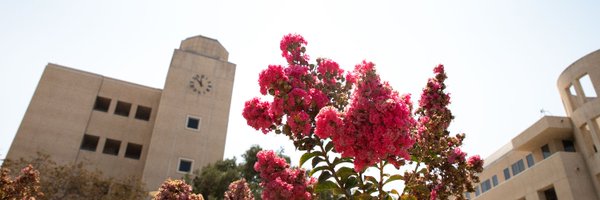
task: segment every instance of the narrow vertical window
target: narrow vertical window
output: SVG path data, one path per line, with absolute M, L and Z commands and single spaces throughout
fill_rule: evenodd
M 495 174 L 492 178 L 492 183 L 494 187 L 498 185 L 498 179 L 496 175 Z
M 532 167 L 535 163 L 534 164 L 534 159 L 532 154 L 530 154 L 526 156 L 527 164 L 528 168 Z
M 547 144 L 541 147 L 543 158 L 545 159 L 551 156 L 551 152 L 548 145 Z
M 509 168 L 505 168 L 503 171 L 505 179 L 505 181 L 510 179 L 511 177 L 510 173 Z
M 586 74 L 580 78 L 579 81 L 583 90 L 584 94 L 585 97 L 592 98 L 597 97 L 596 90 L 595 92 L 594 86 L 588 74 Z

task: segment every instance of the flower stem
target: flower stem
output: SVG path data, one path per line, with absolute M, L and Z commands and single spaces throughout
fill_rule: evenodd
M 335 170 L 335 165 L 329 161 L 328 153 L 327 152 L 324 147 L 323 142 L 319 139 L 315 139 L 319 142 L 317 144 L 321 150 L 322 154 L 322 156 L 326 159 L 324 159 L 327 165 L 327 169 L 332 172 L 333 177 L 338 185 L 339 185 L 341 190 L 343 190 L 344 193 L 347 198 L 347 199 L 351 199 L 352 196 L 346 188 L 344 188 L 344 185 L 338 177 L 338 176 Z

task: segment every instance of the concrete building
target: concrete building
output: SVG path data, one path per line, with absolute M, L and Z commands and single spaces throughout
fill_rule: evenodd
M 600 145 L 600 99 L 596 96 L 600 91 L 600 49 L 583 57 L 565 69 L 559 77 L 558 82 L 558 88 L 567 116 L 565 117 L 545 116 L 514 138 L 510 142 L 486 159 L 484 170 L 480 175 L 481 182 L 474 193 L 465 193 L 466 199 L 487 200 L 553 200 L 557 199 L 564 200 L 575 199 L 579 200 L 600 199 L 600 155 L 597 150 Z
M 223 158 L 229 112 L 235 73 L 235 64 L 228 62 L 228 53 L 218 41 L 200 35 L 183 40 L 179 49 L 175 49 L 163 89 L 158 89 L 119 80 L 54 64 L 47 65 L 7 155 L 7 159 L 29 158 L 39 152 L 51 155 L 52 159 L 60 163 L 85 162 L 102 171 L 106 175 L 113 177 L 135 176 L 141 178 L 149 190 L 154 190 L 167 178 L 179 178 L 207 164 Z

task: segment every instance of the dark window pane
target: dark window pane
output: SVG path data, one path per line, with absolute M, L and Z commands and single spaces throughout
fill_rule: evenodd
M 511 166 L 513 172 L 513 176 L 518 174 L 523 171 L 524 171 L 525 168 L 523 160 L 520 160 L 516 162 Z
M 135 116 L 136 120 L 137 119 L 148 121 L 149 121 L 152 109 L 149 107 L 142 106 L 138 105 L 137 108 Z
M 127 146 L 125 154 L 125 157 L 134 159 L 138 159 L 139 160 L 141 155 L 142 149 L 142 145 L 132 143 L 128 143 Z
M 549 158 L 547 157 L 551 156 L 551 153 L 547 144 L 541 147 L 542 153 L 544 159 Z
M 492 182 L 494 187 L 498 185 L 498 180 L 496 175 L 495 174 L 492 178 Z
M 195 129 L 199 129 L 199 125 L 200 121 L 198 118 L 190 117 L 188 117 L 187 126 L 188 128 Z
M 96 151 L 97 145 L 98 145 L 99 137 L 97 136 L 90 135 L 84 134 L 80 149 L 85 150 L 92 151 Z
M 555 200 L 559 199 L 557 197 L 557 195 L 555 191 L 554 188 L 549 188 L 551 189 L 548 189 L 544 191 L 544 195 L 546 200 Z
M 187 173 L 191 172 L 192 165 L 192 161 L 186 160 L 181 159 L 179 162 L 179 166 L 178 171 L 183 172 L 187 172 Z
M 486 180 L 481 183 L 481 192 L 484 193 L 489 190 L 491 189 L 491 184 L 489 179 Z
M 118 115 L 124 116 L 128 117 L 130 112 L 131 106 L 131 104 L 126 102 L 118 101 L 117 104 L 116 108 L 114 113 Z
M 110 105 L 111 99 L 103 97 L 98 96 L 94 105 L 94 110 L 106 112 L 108 111 Z
M 530 154 L 526 156 L 527 163 L 528 167 L 531 167 L 535 164 L 534 159 L 532 154 Z
M 503 170 L 505 179 L 506 180 L 510 179 L 511 175 L 510 174 L 509 168 L 506 168 Z
M 104 154 L 117 155 L 118 155 L 120 147 L 121 141 L 110 139 L 106 139 L 106 140 L 103 151 Z
M 475 196 L 479 196 L 480 194 L 479 187 L 477 187 L 479 186 L 475 187 Z
M 573 141 L 569 140 L 563 140 L 562 143 L 563 143 L 564 151 L 569 152 L 576 152 L 575 147 Z

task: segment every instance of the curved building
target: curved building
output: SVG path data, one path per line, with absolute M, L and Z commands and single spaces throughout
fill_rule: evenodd
M 584 200 L 591 200 L 600 199 L 600 155 L 597 150 L 600 146 L 600 99 L 597 95 L 600 91 L 600 49 L 581 58 L 565 69 L 559 77 L 557 85 L 567 116 L 563 117 L 555 116 L 545 116 L 514 138 L 507 144 L 486 159 L 484 170 L 480 175 L 480 182 L 474 193 L 465 193 L 466 199 L 531 200 L 567 200 L 571 199 Z

